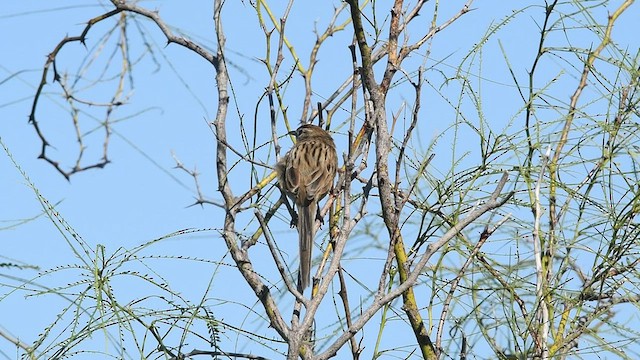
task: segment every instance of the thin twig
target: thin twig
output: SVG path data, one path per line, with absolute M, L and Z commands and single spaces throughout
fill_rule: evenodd
M 290 278 L 287 274 L 284 266 L 280 259 L 276 246 L 272 239 L 268 230 L 267 224 L 264 218 L 260 212 L 256 209 L 254 213 L 262 229 L 262 232 L 266 240 L 273 259 L 280 274 L 288 289 L 296 298 L 296 300 L 306 305 L 307 301 L 303 295 L 297 290 L 297 286 L 292 282 Z
M 449 306 L 454 297 L 455 292 L 460 281 L 461 281 L 466 270 L 475 260 L 478 253 L 479 253 L 480 249 L 493 233 L 512 216 L 510 214 L 505 216 L 493 227 L 486 226 L 481 234 L 479 240 L 474 247 L 469 256 L 458 272 L 457 276 L 452 282 L 446 298 L 443 304 L 440 318 L 436 335 L 435 347 L 437 356 L 441 348 L 442 339 L 445 322 L 447 318 L 449 310 Z
M 549 309 L 546 300 L 546 289 L 545 272 L 543 266 L 542 239 L 541 241 L 540 226 L 542 212 L 540 194 L 540 190 L 544 175 L 547 169 L 547 165 L 551 151 L 551 146 L 549 146 L 545 155 L 543 161 L 536 185 L 534 194 L 535 204 L 535 216 L 533 234 L 534 250 L 534 254 L 536 270 L 536 297 L 538 301 L 538 309 L 541 319 L 540 319 L 542 328 L 537 336 L 539 340 L 535 342 L 541 346 L 540 352 L 542 359 L 548 359 L 549 354 L 548 350 L 547 341 L 549 330 Z
M 378 292 L 374 295 L 372 304 L 367 308 L 363 310 L 360 317 L 354 322 L 353 326 L 342 334 L 323 352 L 317 356 L 318 359 L 323 360 L 334 356 L 340 348 L 370 320 L 378 311 L 385 304 L 400 296 L 408 289 L 414 285 L 418 277 L 432 256 L 461 231 L 478 218 L 486 213 L 503 205 L 513 196 L 513 192 L 508 193 L 500 199 L 500 196 L 508 180 L 508 174 L 505 172 L 493 192 L 489 200 L 474 209 L 461 219 L 436 241 L 427 246 L 425 253 L 421 255 L 420 259 L 413 270 L 408 276 L 407 280 L 388 293 Z M 336 272 L 339 265 L 333 262 L 327 271 L 329 279 Z M 342 250 L 340 247 L 341 242 L 337 242 L 336 251 L 337 253 L 336 258 L 340 256 Z M 326 290 L 329 284 L 321 283 L 319 294 Z M 309 305 L 314 306 L 313 302 Z

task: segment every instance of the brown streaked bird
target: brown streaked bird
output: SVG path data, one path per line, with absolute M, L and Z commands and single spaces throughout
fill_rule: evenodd
M 298 282 L 299 289 L 303 290 L 309 285 L 310 281 L 311 256 L 318 208 L 318 203 L 332 188 L 337 166 L 337 155 L 334 141 L 329 133 L 318 126 L 310 124 L 304 124 L 296 130 L 289 133 L 296 136 L 297 142 L 289 152 L 285 154 L 276 165 L 277 178 L 282 191 L 295 202 L 298 211 L 297 224 L 299 240 L 300 268 Z

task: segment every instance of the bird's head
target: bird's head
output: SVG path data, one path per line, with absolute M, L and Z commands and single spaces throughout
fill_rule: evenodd
M 303 124 L 298 128 L 288 133 L 290 135 L 294 135 L 298 141 L 303 141 L 306 139 L 320 137 L 322 138 L 327 137 L 331 138 L 328 132 L 327 132 L 320 127 L 312 124 Z

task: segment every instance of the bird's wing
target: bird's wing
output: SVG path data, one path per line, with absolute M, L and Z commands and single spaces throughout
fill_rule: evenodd
M 301 172 L 299 184 L 305 188 L 305 197 L 307 202 L 310 202 L 314 200 L 318 201 L 328 193 L 333 185 L 333 178 L 335 175 L 335 164 L 326 160 L 328 155 L 326 146 L 316 146 L 316 149 L 325 149 L 325 153 L 315 153 L 310 164 Z

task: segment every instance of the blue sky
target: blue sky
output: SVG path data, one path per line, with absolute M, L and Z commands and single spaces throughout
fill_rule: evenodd
M 178 292 L 196 304 L 202 297 L 228 321 L 254 325 L 250 311 L 239 305 L 217 306 L 231 289 L 241 298 L 249 290 L 231 267 L 218 265 L 230 262 L 216 230 L 221 227 L 222 212 L 214 206 L 192 206 L 197 192 L 191 178 L 176 168 L 173 154 L 191 169 L 197 167 L 203 192 L 211 200 L 217 200 L 214 154 L 215 139 L 207 123 L 215 117 L 215 86 L 213 69 L 204 60 L 175 45 L 165 47 L 158 31 L 149 22 L 141 21 L 142 30 L 129 27 L 134 40 L 129 51 L 134 60 L 145 53 L 140 34 L 150 41 L 153 55 L 147 54 L 133 67 L 134 85 L 125 87 L 128 103 L 115 111 L 109 155 L 111 162 L 105 168 L 75 174 L 68 182 L 51 166 L 38 158 L 40 143 L 27 119 L 46 56 L 63 37 L 79 34 L 86 20 L 109 9 L 109 2 L 67 1 L 54 7 L 49 2 L 6 2 L 0 12 L 0 32 L 6 35 L 0 45 L 0 135 L 11 156 L 32 183 L 94 251 L 102 243 L 109 255 L 121 248 L 130 249 L 181 229 L 213 229 L 165 239 L 145 251 L 164 257 L 147 261 Z M 0 156 L 0 214 L 0 262 L 23 263 L 44 270 L 79 262 L 59 231 L 44 214 L 33 190 L 4 151 Z M 501 45 L 517 76 L 523 81 L 532 61 L 542 8 L 532 7 L 487 43 L 479 60 L 467 69 L 482 73 L 483 116 L 494 123 L 496 133 L 513 126 L 522 107 L 511 79 Z M 426 87 L 423 108 L 428 115 L 417 136 L 423 149 L 455 120 L 454 111 L 435 95 L 455 96 L 455 89 L 437 88 L 492 25 L 498 24 L 519 5 L 514 2 L 477 1 L 472 10 L 433 42 L 426 75 L 432 79 L 433 88 Z M 255 114 L 255 105 L 269 80 L 259 60 L 264 57 L 264 40 L 249 2 L 227 1 L 224 21 L 232 81 L 235 93 L 229 116 L 232 132 L 241 117 L 249 125 L 256 114 L 259 119 L 258 135 L 268 135 L 268 109 L 264 100 Z M 25 298 L 25 291 L 7 292 L 9 287 L 0 288 L 0 327 L 30 344 L 66 301 L 51 294 Z M 172 2 L 150 0 L 139 5 L 154 9 L 175 29 L 215 50 L 211 1 Z M 75 154 L 74 137 L 65 100 L 50 81 L 38 117 L 53 142 L 49 152 L 71 167 Z M 350 42 L 349 32 L 337 34 L 320 53 L 313 102 L 324 99 L 351 71 L 347 46 Z M 305 60 L 314 28 L 323 29 L 333 9 L 314 3 L 294 6 L 286 34 Z M 70 44 L 60 56 L 61 72 L 74 73 L 113 21 L 97 25 L 89 35 L 86 49 L 78 44 Z M 613 37 L 632 53 L 639 47 L 634 20 L 639 15 L 637 6 L 625 14 Z M 293 262 L 296 254 L 296 231 L 287 229 L 287 215 L 282 212 L 275 233 L 292 240 L 280 246 Z M 61 285 L 78 275 L 71 269 L 36 278 L 37 283 L 49 286 Z M 287 91 L 289 117 L 295 120 L 303 101 L 294 95 L 300 86 L 300 78 L 294 80 Z M 102 135 L 98 132 L 87 137 L 87 162 L 101 157 Z M 89 131 L 103 114 L 99 108 L 88 106 L 82 114 L 82 128 Z M 107 100 L 113 91 L 112 84 L 101 84 L 86 93 L 98 102 Z M 565 62 L 548 60 L 540 84 L 558 75 Z M 124 298 L 140 293 L 139 282 L 126 278 L 120 288 Z M 30 280 L 38 275 L 37 269 L 3 270 L 2 274 Z M 235 172 L 232 185 L 238 193 L 249 185 L 248 173 Z M 439 144 L 436 164 L 450 164 L 452 155 L 446 144 Z M 15 348 L 0 338 L 0 358 L 17 358 Z M 413 95 L 410 91 L 394 93 L 389 102 L 395 106 Z M 335 135 L 339 151 L 346 151 L 346 128 Z M 572 46 L 589 47 L 594 38 L 569 38 Z M 468 149 L 456 150 L 474 156 L 475 146 L 471 141 Z M 20 282 L 4 277 L 0 283 L 16 285 Z M 170 256 L 192 257 L 195 261 L 164 258 Z M 594 16 L 607 16 L 604 8 L 594 10 Z M 260 266 L 269 267 L 268 258 L 257 260 Z M 454 10 L 443 6 L 443 19 Z M 554 35 L 560 44 L 566 34 L 558 33 Z M 207 293 L 210 277 L 217 279 Z M 570 74 L 559 82 L 576 80 Z M 97 64 L 109 57 L 104 54 L 97 59 Z M 418 56 L 408 62 L 423 62 Z M 283 67 L 293 66 L 288 58 Z M 285 150 L 291 144 L 282 141 Z

